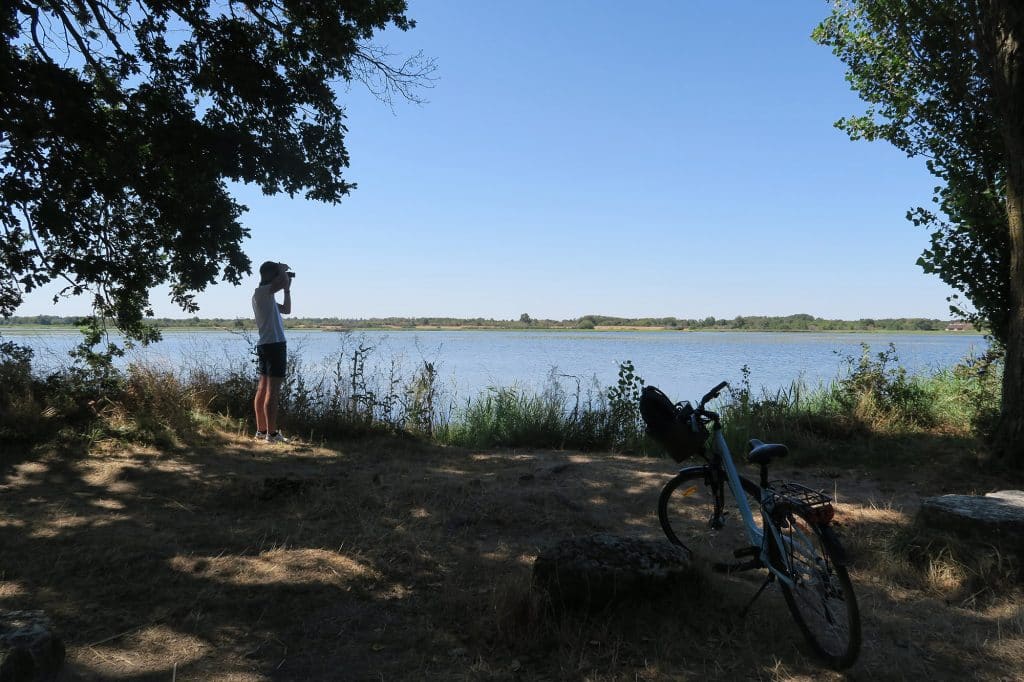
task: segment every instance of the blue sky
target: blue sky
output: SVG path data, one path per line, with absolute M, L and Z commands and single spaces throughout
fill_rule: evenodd
M 410 0 L 409 14 L 419 25 L 408 33 L 386 30 L 377 42 L 401 54 L 422 50 L 437 60 L 439 78 L 423 106 L 399 101 L 393 111 L 355 84 L 338 92 L 347 109 L 354 193 L 338 206 L 262 195 L 248 187 L 237 187 L 252 235 L 243 247 L 256 266 L 265 259 L 284 260 L 296 269 L 293 315 L 350 317 L 413 316 L 572 318 L 587 314 L 694 317 L 807 313 L 829 318 L 948 317 L 947 287 L 914 264 L 928 236 L 903 218 L 908 208 L 929 203 L 934 184 L 921 159 L 909 159 L 885 143 L 850 142 L 832 123 L 864 108 L 843 79 L 843 65 L 808 36 L 830 8 L 823 0 L 764 2 L 557 0 L 543 1 Z M 251 280 L 241 287 L 219 285 L 199 296 L 202 317 L 249 317 Z M 81 314 L 85 301 L 52 306 L 47 295 L 33 295 L 17 314 Z M 183 317 L 161 290 L 152 297 L 157 316 Z

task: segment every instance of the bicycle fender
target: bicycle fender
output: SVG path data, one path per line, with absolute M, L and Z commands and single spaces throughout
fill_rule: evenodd
M 834 563 L 840 566 L 848 566 L 850 562 L 850 558 L 834 530 L 831 526 L 822 526 L 818 529 L 822 540 Z
M 699 465 L 693 466 L 685 467 L 679 470 L 676 476 L 690 475 L 696 473 L 700 473 L 706 475 L 709 473 L 709 467 L 706 465 Z

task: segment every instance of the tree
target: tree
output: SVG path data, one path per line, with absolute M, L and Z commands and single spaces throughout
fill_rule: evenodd
M 931 244 L 918 261 L 925 271 L 936 274 L 970 300 L 975 312 L 965 311 L 954 295 L 950 311 L 987 326 L 1005 352 L 1001 415 L 993 439 L 996 453 L 1019 465 L 1024 465 L 1024 4 L 1016 0 L 838 0 L 831 15 L 813 33 L 819 43 L 830 46 L 847 67 L 849 84 L 869 104 L 866 114 L 847 118 L 836 124 L 853 139 L 885 139 L 910 156 L 924 156 L 929 170 L 941 183 L 935 190 L 932 209 L 916 208 L 907 213 L 912 223 L 931 229 Z
M 417 54 L 396 67 L 387 63 L 391 55 L 369 42 L 376 32 L 392 26 L 405 31 L 416 24 L 405 16 L 406 0 L 356 0 L 338 3 L 273 0 L 11 0 L 0 8 L 0 222 L 4 233 L 0 253 L 0 315 L 11 316 L 25 293 L 56 279 L 64 283 L 61 295 L 92 294 L 96 315 L 110 318 L 131 337 L 148 340 L 156 336 L 142 321 L 152 314 L 148 293 L 153 286 L 169 283 L 172 300 L 188 313 L 197 311 L 194 295 L 219 279 L 237 284 L 251 266 L 239 245 L 249 233 L 239 220 L 246 209 L 230 196 L 227 181 L 255 184 L 266 194 L 285 193 L 336 204 L 356 186 L 342 176 L 349 163 L 343 112 L 332 86 L 338 81 L 361 81 L 386 102 L 395 95 L 416 99 L 415 87 L 430 84 L 434 63 Z

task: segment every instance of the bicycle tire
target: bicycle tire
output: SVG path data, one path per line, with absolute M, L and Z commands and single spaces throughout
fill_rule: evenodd
M 658 516 L 663 531 L 670 542 L 685 549 L 692 557 L 708 562 L 717 572 L 730 572 L 752 567 L 749 562 L 754 556 L 744 524 L 738 514 L 729 515 L 736 507 L 725 502 L 724 526 L 716 529 L 709 526 L 714 513 L 714 491 L 708 481 L 708 466 L 684 468 L 664 486 L 658 501 Z M 739 477 L 757 525 L 761 523 L 759 486 L 746 478 Z M 735 551 L 748 549 L 748 555 L 743 561 L 735 555 Z
M 861 644 L 861 633 L 859 609 L 846 566 L 835 563 L 836 558 L 846 555 L 831 527 L 812 522 L 803 510 L 792 508 L 775 512 L 773 519 L 788 546 L 780 548 L 772 535 L 772 561 L 780 566 L 788 566 L 795 583 L 792 587 L 780 581 L 782 593 L 794 619 L 814 651 L 834 669 L 840 670 L 851 666 L 857 659 Z M 785 553 L 787 560 L 776 562 L 781 553 Z

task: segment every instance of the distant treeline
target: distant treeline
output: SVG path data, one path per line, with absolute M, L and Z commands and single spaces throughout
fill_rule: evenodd
M 729 319 L 710 317 L 699 319 L 687 319 L 671 317 L 655 318 L 627 318 L 593 315 L 567 320 L 535 319 L 524 313 L 518 320 L 500 320 L 480 318 L 463 319 L 446 317 L 384 318 L 357 319 L 345 318 L 286 318 L 285 324 L 287 328 L 362 329 L 409 329 L 437 327 L 479 329 L 585 329 L 643 328 L 676 330 L 815 331 L 973 331 L 970 324 L 955 321 L 920 318 L 894 318 L 847 320 L 822 319 L 808 314 L 799 314 L 781 317 L 761 316 L 739 316 Z M 159 328 L 223 328 L 239 330 L 253 329 L 254 324 L 250 318 L 155 318 L 150 321 Z M 35 316 L 13 317 L 0 321 L 0 326 L 79 326 L 82 318 L 41 315 Z

